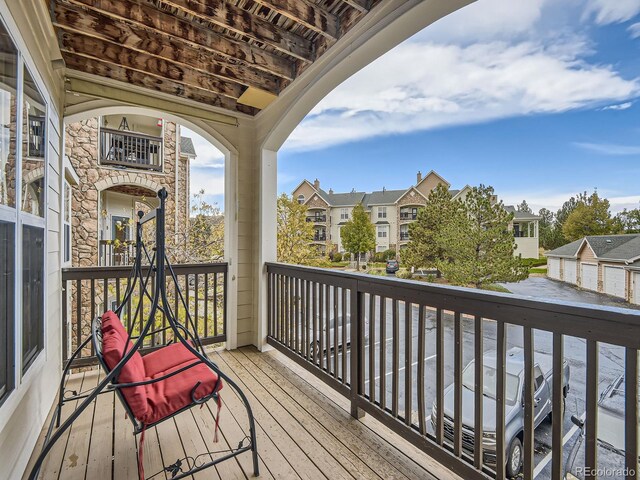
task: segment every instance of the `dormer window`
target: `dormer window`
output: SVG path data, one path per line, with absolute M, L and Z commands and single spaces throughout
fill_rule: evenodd
M 303 204 L 305 201 L 305 196 L 303 194 L 299 194 L 301 195 L 298 195 L 298 199 L 297 199 L 299 204 Z

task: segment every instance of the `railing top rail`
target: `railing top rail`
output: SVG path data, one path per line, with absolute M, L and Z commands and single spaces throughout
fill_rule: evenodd
M 113 129 L 105 127 L 101 127 L 100 130 L 102 132 L 108 133 L 116 135 L 120 135 L 132 137 L 141 138 L 158 141 L 162 141 L 163 140 L 161 136 L 155 136 L 138 132 L 134 132 L 126 130 Z
M 80 280 L 101 279 L 126 278 L 130 276 L 131 270 L 131 266 L 99 266 L 62 268 L 62 281 Z M 217 262 L 215 263 L 187 264 L 176 264 L 172 265 L 174 272 L 178 275 L 204 273 L 225 273 L 228 269 L 228 262 Z M 142 266 L 143 273 L 149 266 Z
M 307 280 L 334 284 L 373 294 L 471 315 L 478 315 L 488 319 L 503 321 L 510 324 L 523 326 L 640 349 L 640 310 L 625 308 L 585 304 L 555 300 L 536 299 L 520 295 L 483 291 L 470 288 L 428 284 L 413 280 L 379 277 L 361 273 L 344 272 L 319 268 L 277 263 L 266 263 L 269 273 L 288 275 L 295 274 Z

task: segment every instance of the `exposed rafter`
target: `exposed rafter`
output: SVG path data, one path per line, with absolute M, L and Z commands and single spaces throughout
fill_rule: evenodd
M 98 0 L 61 0 L 60 3 L 68 4 L 89 10 L 109 18 L 122 21 L 172 38 L 176 41 L 189 42 L 193 47 L 208 50 L 245 63 L 278 76 L 292 80 L 294 72 L 294 65 L 292 61 L 259 48 L 215 33 L 209 29 L 193 24 L 150 6 L 139 4 L 127 5 L 123 2 L 102 2 Z M 95 29 L 98 33 L 101 27 L 99 23 Z
M 242 94 L 244 87 L 238 83 L 226 82 L 210 75 L 205 74 L 188 67 L 184 67 L 168 61 L 115 44 L 94 38 L 75 34 L 62 33 L 62 40 L 61 51 L 74 54 L 119 65 L 125 68 L 138 71 L 161 78 L 165 78 L 194 88 L 198 88 L 236 99 Z
M 366 13 L 368 12 L 370 8 L 371 0 L 341 0 L 345 3 L 354 8 L 362 13 Z
M 339 31 L 339 20 L 337 16 L 306 0 L 254 0 L 254 2 L 264 6 L 322 35 L 332 39 L 337 39 Z
M 85 11 L 58 4 L 54 10 L 55 20 L 54 24 L 65 32 L 80 36 L 76 39 L 72 39 L 75 48 L 86 52 L 88 47 L 83 47 L 77 44 L 88 36 L 122 46 L 135 51 L 152 55 L 161 59 L 213 75 L 219 78 L 235 82 L 247 86 L 253 86 L 277 94 L 280 89 L 280 83 L 278 77 L 243 66 L 229 63 L 214 57 L 211 53 L 192 48 L 191 44 L 145 29 L 89 11 Z M 63 37 L 69 39 L 69 34 Z
M 128 69 L 118 65 L 100 60 L 63 52 L 63 57 L 68 68 L 82 72 L 121 82 L 125 84 L 130 84 L 175 96 L 181 97 L 212 106 L 254 115 L 256 109 L 239 104 L 233 99 L 199 89 L 195 89 L 180 83 L 146 74 L 135 70 Z
M 245 36 L 259 42 L 270 46 L 282 52 L 304 61 L 311 62 L 314 58 L 312 45 L 310 41 L 296 34 L 292 33 L 242 9 L 222 1 L 212 2 L 206 5 L 194 0 L 161 0 L 165 4 L 171 6 L 200 21 L 213 24 L 227 29 L 232 32 Z M 84 0 L 95 2 L 104 0 Z M 142 0 L 149 2 L 153 0 Z

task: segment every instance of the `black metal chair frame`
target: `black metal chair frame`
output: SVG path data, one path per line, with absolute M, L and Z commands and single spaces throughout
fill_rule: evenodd
M 200 405 L 212 399 L 218 400 L 217 383 L 212 393 L 200 398 L 195 398 L 196 385 L 191 393 L 192 403 L 154 423 L 144 424 L 136 419 L 120 389 L 150 384 L 163 381 L 188 369 L 203 363 L 218 375 L 218 382 L 223 380 L 231 388 L 236 391 L 245 406 L 249 423 L 249 441 L 246 446 L 242 440 L 237 447 L 226 450 L 226 454 L 214 459 L 212 454 L 225 452 L 205 452 L 212 460 L 200 465 L 194 461 L 187 472 L 180 469 L 179 460 L 173 465 L 165 466 L 164 470 L 173 473 L 172 479 L 184 478 L 248 451 L 252 452 L 254 475 L 259 476 L 259 469 L 255 423 L 254 417 L 247 397 L 237 384 L 225 374 L 207 357 L 188 309 L 188 300 L 182 295 L 177 278 L 166 256 L 165 239 L 165 207 L 167 192 L 164 188 L 157 193 L 161 205 L 145 217 L 140 211 L 136 229 L 136 256 L 127 289 L 122 301 L 115 312 L 118 316 L 133 294 L 136 283 L 140 282 L 142 294 L 152 301 L 150 312 L 138 336 L 132 336 L 133 322 L 129 327 L 126 345 L 135 340 L 132 348 L 125 352 L 117 365 L 111 371 L 106 364 L 102 355 L 101 316 L 93 319 L 90 336 L 81 343 L 66 362 L 59 388 L 58 403 L 49 425 L 42 449 L 29 474 L 29 480 L 36 480 L 46 455 L 79 416 L 99 395 L 115 391 L 133 424 L 133 433 L 136 435 L 195 406 Z M 118 377 L 121 370 L 134 354 L 141 349 L 145 338 L 165 330 L 173 330 L 174 341 L 180 341 L 197 359 L 185 367 L 159 378 L 133 383 L 118 383 Z M 70 371 L 74 360 L 91 341 L 99 362 L 106 374 L 97 387 L 89 392 L 65 391 L 66 378 Z M 167 273 L 171 276 L 180 300 L 185 309 L 187 325 L 179 323 L 168 301 L 166 283 Z M 151 256 L 142 241 L 142 230 L 144 223 L 156 218 L 156 237 L 155 254 Z M 65 421 L 61 423 L 62 407 L 66 402 L 83 400 Z M 164 313 L 169 325 L 159 330 L 150 331 L 157 312 Z M 149 265 L 148 273 L 143 276 L 143 254 Z M 149 279 L 155 278 L 153 294 L 148 291 Z M 136 318 L 138 313 L 143 314 L 140 310 L 141 300 L 136 307 Z

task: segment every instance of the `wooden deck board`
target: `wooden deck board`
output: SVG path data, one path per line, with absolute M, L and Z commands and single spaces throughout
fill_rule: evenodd
M 243 390 L 248 398 L 255 415 L 261 479 L 391 479 L 406 480 L 416 478 L 431 480 L 455 479 L 452 474 L 425 455 L 368 418 L 358 422 L 349 416 L 347 400 L 277 352 L 259 353 L 256 349 L 247 347 L 232 352 L 215 350 L 210 356 Z M 41 471 L 40 479 L 84 479 L 89 480 L 137 479 L 136 439 L 133 435 L 133 427 L 117 397 L 113 394 L 104 394 L 83 413 L 79 420 L 52 450 Z M 221 395 L 223 403 L 220 422 L 219 443 L 213 443 L 216 403 L 210 402 L 202 408 L 194 408 L 147 430 L 144 447 L 145 475 L 149 477 L 177 460 L 236 447 L 249 433 L 247 416 L 240 397 L 229 385 L 225 385 Z M 252 455 L 248 452 L 193 476 L 195 480 L 204 479 L 246 480 L 253 477 Z M 86 390 L 98 382 L 97 370 L 71 375 L 68 387 Z M 64 406 L 63 419 L 73 410 L 74 404 Z M 200 457 L 199 464 L 206 463 L 210 459 L 209 455 Z M 164 473 L 153 478 L 157 480 L 168 478 Z

